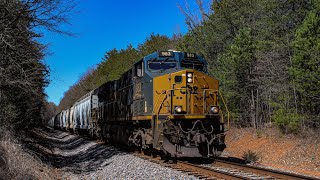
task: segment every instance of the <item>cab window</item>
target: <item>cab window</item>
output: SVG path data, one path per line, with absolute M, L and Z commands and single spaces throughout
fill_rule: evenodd
M 138 77 L 142 77 L 143 75 L 143 61 L 140 61 L 142 62 L 138 62 L 135 66 L 135 70 L 134 68 L 135 74 L 135 76 Z
M 166 70 L 176 68 L 177 64 L 177 62 L 175 61 L 154 61 L 150 60 L 152 61 L 148 61 L 148 66 L 149 70 L 153 71 Z
M 191 69 L 195 69 L 201 71 L 205 72 L 203 71 L 205 71 L 205 67 L 203 63 L 201 62 L 192 62 L 182 61 L 181 63 L 181 67 L 184 68 Z

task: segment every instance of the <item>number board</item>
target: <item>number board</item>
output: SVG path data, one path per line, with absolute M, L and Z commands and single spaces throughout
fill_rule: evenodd
M 186 52 L 184 56 L 186 58 L 192 58 L 192 59 L 196 58 L 196 53 L 190 53 Z
M 174 55 L 175 54 L 171 51 L 159 51 L 159 57 L 173 57 Z

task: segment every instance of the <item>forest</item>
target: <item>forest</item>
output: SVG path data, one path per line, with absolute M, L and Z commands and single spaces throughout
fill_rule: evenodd
M 46 46 L 38 41 L 41 36 L 36 27 L 44 28 L 54 32 L 69 34 L 57 28 L 57 24 L 67 22 L 67 18 L 63 12 L 68 12 L 73 6 L 69 5 L 63 6 L 59 0 L 52 1 L 10 1 L 0 2 L 0 111 L 0 127 L 21 129 L 38 126 L 46 122 L 50 116 L 63 109 L 69 108 L 76 100 L 91 90 L 108 81 L 117 79 L 137 61 L 144 56 L 155 51 L 172 49 L 197 53 L 205 57 L 209 64 L 209 73 L 220 81 L 220 89 L 224 95 L 231 113 L 232 125 L 236 127 L 248 127 L 261 128 L 271 125 L 276 125 L 283 133 L 300 133 L 311 129 L 318 130 L 320 126 L 320 0 L 271 0 L 267 1 L 253 0 L 213 0 L 208 10 L 203 7 L 203 0 L 196 0 L 199 12 L 197 17 L 182 5 L 179 10 L 185 15 L 189 31 L 185 34 L 176 34 L 171 37 L 158 34 L 152 34 L 136 47 L 130 44 L 124 49 L 112 49 L 106 52 L 100 63 L 87 70 L 81 77 L 64 95 L 58 107 L 51 103 L 47 102 L 44 89 L 48 84 L 49 69 L 43 62 Z M 42 17 L 43 13 L 51 18 Z
M 121 74 L 127 70 L 140 58 L 150 53 L 161 50 L 175 49 L 181 51 L 194 52 L 203 55 L 209 63 L 209 73 L 220 81 L 220 89 L 224 95 L 231 113 L 232 124 L 237 127 L 248 127 L 261 128 L 273 124 L 277 126 L 283 133 L 297 133 L 311 129 L 319 129 L 320 125 L 320 13 L 320 0 L 272 0 L 268 1 L 252 0 L 241 0 L 237 1 L 231 0 L 213 1 L 208 12 L 203 6 L 203 1 L 197 0 L 200 18 L 191 13 L 184 7 L 179 8 L 186 17 L 186 22 L 189 28 L 188 33 L 183 35 L 177 33 L 171 37 L 157 34 L 152 34 L 141 44 L 136 47 L 128 45 L 126 49 L 113 49 L 105 53 L 101 63 L 87 71 L 65 94 L 59 105 L 58 109 L 65 109 L 69 107 L 81 96 L 105 82 L 119 78 Z

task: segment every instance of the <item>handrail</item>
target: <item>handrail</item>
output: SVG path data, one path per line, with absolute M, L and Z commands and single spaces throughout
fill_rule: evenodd
M 205 113 L 206 106 L 205 99 L 205 92 L 207 91 L 211 91 L 215 93 L 219 91 L 218 90 L 210 89 L 204 89 L 203 92 L 203 113 Z
M 227 114 L 228 122 L 228 131 L 230 128 L 230 113 L 224 99 L 221 92 L 219 91 L 218 91 L 221 98 L 223 102 L 224 106 L 226 109 L 228 116 Z
M 166 94 L 166 91 L 162 91 L 160 95 L 159 93 L 159 96 L 157 100 L 157 103 L 156 103 L 154 108 L 153 109 L 152 115 L 154 115 L 154 111 L 156 108 L 156 106 L 160 100 L 161 95 Z M 165 98 L 161 101 L 163 102 L 159 105 L 157 113 L 158 116 L 161 106 L 163 103 L 165 99 Z
M 159 119 L 159 114 L 161 107 L 161 106 L 164 102 L 167 96 L 167 91 L 162 91 L 158 98 L 156 103 L 153 109 L 152 116 L 153 121 L 152 124 L 153 124 L 152 127 L 154 124 L 153 130 L 158 132 L 158 133 L 162 134 L 162 133 L 158 128 L 158 124 L 157 126 Z M 154 141 L 153 143 L 157 143 L 156 144 L 157 147 L 159 142 L 160 144 L 162 140 L 161 141 L 161 137 L 160 135 L 157 139 L 157 142 Z M 161 103 L 159 105 L 160 99 L 163 94 L 165 95 Z M 156 106 L 157 105 L 159 104 L 158 111 L 157 109 L 156 113 L 155 115 Z M 156 116 L 156 118 L 155 120 L 154 117 L 155 116 Z

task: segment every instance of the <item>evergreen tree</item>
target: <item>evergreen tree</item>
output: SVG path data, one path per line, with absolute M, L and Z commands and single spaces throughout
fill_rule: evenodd
M 81 77 L 79 81 L 69 88 L 69 89 L 64 95 L 59 105 L 60 110 L 68 108 L 78 99 L 82 96 L 106 82 L 119 79 L 123 73 L 130 69 L 133 65 L 143 57 L 151 53 L 161 50 L 175 49 L 175 47 L 180 37 L 178 36 L 169 37 L 157 34 L 158 35 L 151 34 L 144 42 L 138 45 L 138 48 L 134 48 L 130 43 L 126 49 L 119 49 L 121 50 L 113 49 L 107 52 L 106 52 L 101 62 L 97 66 L 96 68 L 91 68 Z
M 245 83 L 237 84 L 242 72 L 233 71 L 236 64 L 230 60 L 230 53 L 237 53 L 237 49 L 231 49 L 242 30 L 250 28 L 250 36 L 255 45 L 253 51 L 255 58 L 254 68 L 252 69 L 250 78 L 257 90 L 251 92 L 251 106 L 236 105 L 233 98 L 226 100 L 231 102 L 233 113 L 240 115 L 233 117 L 239 120 L 243 120 L 242 124 L 248 124 L 248 119 L 255 119 L 256 123 L 260 126 L 271 121 L 275 112 L 281 108 L 284 112 L 290 112 L 297 107 L 295 88 L 290 81 L 288 69 L 291 65 L 292 56 L 293 52 L 292 43 L 294 39 L 294 31 L 302 22 L 310 6 L 309 0 L 272 0 L 268 1 L 248 0 L 235 1 L 231 0 L 224 0 L 222 1 L 213 1 L 212 6 L 212 13 L 202 23 L 197 26 L 190 28 L 186 36 L 183 37 L 179 45 L 180 49 L 196 52 L 204 55 L 209 63 L 209 73 L 217 77 L 226 95 L 230 97 L 238 93 L 240 98 L 249 98 L 246 90 L 240 91 L 232 88 L 238 88 L 237 86 Z M 229 67 L 227 63 L 234 65 Z
M 158 34 L 156 35 L 152 34 L 148 37 L 147 37 L 144 43 L 138 45 L 138 48 L 137 48 L 142 57 L 154 52 L 162 50 L 176 49 L 175 43 L 176 39 L 174 38 L 170 38 L 164 35 L 160 35 Z
M 229 101 L 229 107 L 232 112 L 234 119 L 241 119 L 240 123 L 247 123 L 251 120 L 254 126 L 256 125 L 255 116 L 251 117 L 250 115 L 255 114 L 255 99 L 252 99 L 252 95 L 256 90 L 256 86 L 253 81 L 253 69 L 256 61 L 255 52 L 256 47 L 254 43 L 249 29 L 241 29 L 231 45 L 226 51 L 226 53 L 219 57 L 217 65 L 221 68 L 219 68 L 216 73 L 219 80 L 220 78 L 220 86 L 223 92 Z
M 290 70 L 291 74 L 300 96 L 301 96 L 301 105 L 303 109 L 300 110 L 306 112 L 319 117 L 313 117 L 313 119 L 320 120 L 320 88 L 319 90 L 320 84 L 320 1 L 313 1 L 313 9 L 309 11 L 301 26 L 297 30 L 295 34 L 296 38 L 294 42 L 294 49 L 293 64 Z

